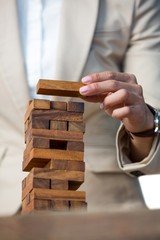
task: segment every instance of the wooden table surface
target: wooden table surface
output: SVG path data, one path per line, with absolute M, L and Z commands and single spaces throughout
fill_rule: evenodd
M 119 240 L 160 240 L 160 210 L 146 210 L 148 211 L 143 211 L 135 212 L 137 211 L 123 212 L 108 212 L 80 213 L 60 213 L 46 212 L 27 215 L 21 215 L 10 217 L 0 217 L 0 240 L 65 240 L 110 240 L 114 239 Z

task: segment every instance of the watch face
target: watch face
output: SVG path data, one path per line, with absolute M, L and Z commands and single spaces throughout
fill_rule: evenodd
M 155 126 L 155 131 L 156 133 L 160 133 L 160 110 L 156 109 L 155 110 L 155 116 L 154 120 Z

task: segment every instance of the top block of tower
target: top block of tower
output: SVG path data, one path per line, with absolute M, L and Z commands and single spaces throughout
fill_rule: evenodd
M 49 95 L 56 96 L 74 97 L 76 97 L 83 98 L 83 97 L 79 92 L 79 88 L 85 85 L 81 82 L 64 81 L 60 80 L 49 80 L 41 79 L 38 81 L 37 88 L 37 94 Z

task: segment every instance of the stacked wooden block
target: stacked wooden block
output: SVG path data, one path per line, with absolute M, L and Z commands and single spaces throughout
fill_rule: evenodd
M 84 104 L 80 102 L 65 102 L 35 99 L 35 100 L 29 102 L 25 116 L 25 138 L 26 148 L 24 152 L 23 165 L 23 171 L 27 171 L 29 173 L 22 183 L 22 213 L 27 213 L 39 210 L 67 211 L 86 207 L 85 192 L 77 190 L 84 181 L 84 172 L 85 168 L 84 159 L 84 146 L 83 137 L 85 129 L 83 120 Z

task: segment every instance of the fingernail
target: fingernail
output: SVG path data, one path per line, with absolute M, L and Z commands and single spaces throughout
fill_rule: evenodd
M 82 93 L 83 94 L 88 92 L 89 88 L 87 86 L 83 86 L 85 87 L 81 87 L 79 90 L 81 94 Z
M 103 103 L 100 103 L 100 109 L 102 109 L 103 111 L 104 107 Z
M 92 80 L 91 76 L 86 76 L 82 78 L 82 82 L 85 83 L 90 83 Z

